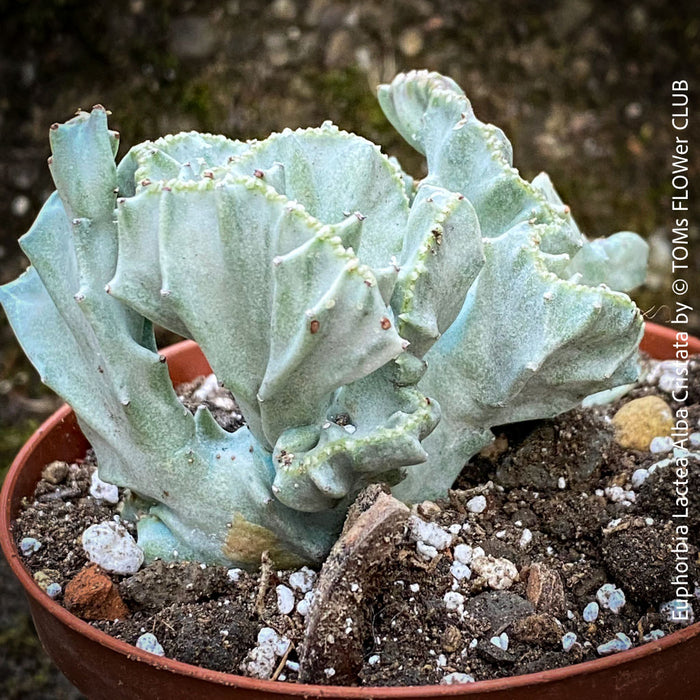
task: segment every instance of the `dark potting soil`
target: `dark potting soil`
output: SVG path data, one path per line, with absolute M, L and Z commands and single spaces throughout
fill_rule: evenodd
M 324 663 L 301 667 L 303 681 L 377 686 L 468 682 L 550 669 L 604 656 L 675 631 L 700 614 L 696 583 L 700 510 L 700 362 L 692 360 L 687 402 L 674 401 L 669 380 L 675 365 L 649 361 L 647 379 L 613 404 L 573 410 L 554 419 L 496 428 L 496 441 L 471 460 L 445 501 L 420 503 L 402 516 L 398 504 L 388 509 L 401 521 L 373 554 L 385 560 L 372 570 L 336 556 L 334 572 L 341 582 L 336 596 L 327 570 L 277 571 L 267 559 L 258 573 L 192 563 L 151 563 L 132 576 L 109 575 L 129 611 L 123 619 L 91 621 L 94 626 L 129 643 L 144 646 L 144 634 L 151 633 L 168 657 L 220 671 L 295 682 L 300 677 L 300 649 Z M 79 539 L 88 526 L 114 518 L 118 508 L 89 494 L 95 458 L 89 453 L 83 462 L 50 464 L 14 526 L 16 541 L 26 549 L 25 564 L 40 585 L 62 602 L 67 585 L 90 563 Z M 611 419 L 622 405 L 649 395 L 662 397 L 674 417 L 687 414 L 688 431 L 676 437 L 676 446 L 689 449 L 687 478 L 679 474 L 671 440 L 655 440 L 654 451 L 622 448 Z M 178 389 L 188 408 L 204 402 L 227 429 L 235 429 L 243 421 L 232 397 L 213 380 L 201 378 Z M 314 590 L 323 604 L 323 624 L 312 623 Z M 675 604 L 677 618 L 688 612 L 688 621 L 674 620 L 667 603 L 683 593 L 682 582 L 688 595 Z M 684 537 L 675 527 L 687 525 Z M 687 493 L 687 518 L 682 498 Z

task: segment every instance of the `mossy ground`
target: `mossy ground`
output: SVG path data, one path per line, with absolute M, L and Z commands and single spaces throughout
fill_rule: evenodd
M 668 320 L 669 291 L 668 249 L 671 187 L 670 164 L 674 134 L 670 124 L 671 81 L 685 79 L 691 82 L 691 104 L 697 104 L 697 67 L 700 63 L 700 22 L 690 0 L 670 4 L 665 0 L 611 3 L 600 0 L 560 0 L 545 6 L 532 0 L 447 0 L 388 3 L 332 0 L 216 1 L 163 0 L 89 4 L 74 0 L 16 2 L 4 13 L 0 34 L 0 254 L 0 284 L 14 278 L 27 264 L 15 241 L 27 229 L 52 187 L 46 162 L 48 126 L 100 101 L 113 111 L 112 124 L 122 135 L 123 149 L 142 140 L 185 129 L 220 132 L 235 138 L 263 137 L 272 130 L 316 124 L 328 118 L 379 143 L 420 176 L 420 159 L 393 133 L 373 98 L 374 85 L 405 69 L 424 67 L 448 73 L 464 87 L 481 119 L 500 125 L 513 142 L 517 167 L 529 178 L 546 169 L 586 233 L 597 237 L 625 227 L 655 239 L 654 277 L 637 296 L 640 306 L 658 321 Z M 3 317 L 0 330 L 0 476 L 21 443 L 54 404 L 42 401 L 38 379 L 21 355 Z M 19 647 L 27 617 L 17 624 L 3 617 L 3 630 L 15 629 L 18 639 L 0 632 L 0 659 L 7 659 L 11 641 L 28 660 L 38 648 L 30 636 Z M 29 674 L 15 679 L 22 698 L 40 697 L 47 692 L 40 677 L 32 690 Z M 700 149 L 691 149 L 689 179 L 697 181 Z M 698 229 L 691 230 L 694 269 L 700 268 Z M 700 289 L 695 287 L 685 301 L 700 309 Z M 689 218 L 699 221 L 700 200 L 695 196 Z M 688 137 L 699 143 L 697 118 Z M 696 313 L 692 329 L 700 328 Z

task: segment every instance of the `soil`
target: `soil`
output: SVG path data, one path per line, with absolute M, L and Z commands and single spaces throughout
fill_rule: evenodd
M 621 406 L 648 395 L 660 396 L 674 412 L 685 408 L 692 438 L 682 444 L 689 448 L 687 572 L 691 617 L 700 615 L 696 584 L 700 505 L 700 455 L 694 454 L 700 435 L 700 360 L 690 361 L 689 404 L 675 402 L 663 383 L 663 364 L 648 360 L 646 380 L 611 405 L 575 409 L 554 419 L 496 428 L 497 440 L 469 462 L 446 501 L 421 503 L 409 510 L 377 485 L 360 494 L 339 541 L 320 572 L 277 571 L 266 558 L 259 573 L 193 563 L 153 562 L 131 576 L 108 575 L 130 612 L 123 619 L 91 621 L 98 628 L 133 645 L 144 633 L 152 633 L 168 657 L 222 671 L 288 681 L 388 686 L 464 682 L 529 673 L 589 660 L 678 630 L 663 604 L 675 598 L 679 542 L 674 515 L 680 511 L 676 468 L 663 462 L 674 456 L 669 445 L 654 453 L 621 447 L 611 419 Z M 68 585 L 89 562 L 79 536 L 90 525 L 117 517 L 117 507 L 89 495 L 94 459 L 89 453 L 81 463 L 50 465 L 13 528 L 17 542 L 34 537 L 42 545 L 25 556 L 25 564 L 39 582 L 60 584 L 59 602 Z M 241 420 L 232 397 L 211 379 L 199 378 L 177 392 L 190 410 L 203 401 L 215 409 L 220 423 L 236 427 Z M 639 469 L 649 470 L 641 482 Z
M 480 117 L 501 126 L 514 144 L 516 164 L 528 179 L 546 169 L 586 233 L 596 237 L 624 227 L 641 233 L 651 244 L 650 275 L 634 297 L 649 319 L 669 323 L 674 302 L 670 279 L 669 160 L 676 134 L 670 125 L 671 81 L 689 79 L 692 105 L 697 103 L 697 82 L 692 79 L 700 59 L 696 5 L 689 0 L 612 3 L 602 0 L 561 0 L 546 4 L 529 1 L 449 0 L 376 3 L 372 0 L 228 0 L 164 0 L 85 4 L 75 0 L 6 3 L 0 36 L 0 283 L 14 279 L 27 265 L 16 239 L 28 228 L 53 187 L 46 163 L 48 126 L 98 102 L 113 110 L 112 125 L 122 133 L 120 158 L 127 147 L 145 139 L 189 129 L 226 134 L 233 138 L 261 137 L 285 127 L 316 125 L 327 118 L 380 144 L 414 174 L 420 174 L 420 160 L 393 131 L 377 106 L 373 88 L 402 69 L 429 68 L 452 75 L 465 89 Z M 0 559 L 0 697 L 28 699 L 77 697 L 40 649 L 19 586 Z M 0 480 L 21 445 L 60 403 L 40 382 L 0 313 Z M 692 281 L 687 303 L 694 307 L 688 330 L 700 332 L 700 287 Z M 691 271 L 700 264 L 699 227 L 690 225 Z M 689 150 L 688 178 L 698 180 L 700 149 Z M 689 220 L 698 221 L 700 199 L 691 197 Z M 173 335 L 162 335 L 161 346 L 175 341 Z

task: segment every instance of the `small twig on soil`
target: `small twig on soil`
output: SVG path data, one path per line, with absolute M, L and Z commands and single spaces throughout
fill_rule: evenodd
M 409 611 L 409 609 L 407 605 L 403 605 L 399 610 L 391 619 L 389 623 L 390 626 L 393 626 L 394 621 L 402 614 L 408 611 Z
M 163 620 L 158 621 L 171 631 L 171 632 L 175 633 L 175 629 L 173 627 Z M 154 623 L 153 628 L 154 634 L 155 632 L 155 620 Z
M 430 572 L 434 571 L 438 564 L 441 560 L 443 557 L 443 553 L 439 552 L 431 561 L 426 569 L 426 571 Z
M 450 489 L 448 492 L 448 495 L 450 503 L 460 515 L 466 515 L 468 511 L 465 507 L 462 501 L 455 490 Z
M 428 571 L 430 566 L 427 562 L 420 560 L 412 553 L 409 557 L 403 557 L 398 560 L 402 561 L 407 558 L 412 567 L 425 571 Z
M 255 608 L 257 613 L 262 617 L 264 616 L 265 606 L 265 599 L 273 569 L 272 562 L 268 551 L 264 551 L 261 556 L 261 564 L 259 586 L 256 598 Z
M 444 552 L 441 552 L 429 562 L 418 559 L 415 555 L 415 553 L 409 550 L 402 550 L 399 554 L 397 558 L 400 561 L 404 561 L 407 559 L 414 568 L 417 568 L 423 571 L 430 572 L 435 569 L 445 554 Z M 450 559 L 452 558 L 450 554 Z
M 408 557 L 414 555 L 414 554 L 413 550 L 405 549 L 401 549 L 396 556 L 398 561 L 401 562 L 405 561 Z
M 271 678 L 272 681 L 277 680 L 279 676 L 284 668 L 287 662 L 289 656 L 294 647 L 293 643 L 290 643 L 286 651 L 282 657 L 278 665 Z

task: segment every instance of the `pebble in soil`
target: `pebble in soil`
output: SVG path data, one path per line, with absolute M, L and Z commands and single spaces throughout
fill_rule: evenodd
M 692 614 L 700 614 L 695 592 L 698 535 L 700 459 L 692 453 L 657 453 L 621 446 L 611 420 L 622 406 L 645 396 L 659 395 L 673 414 L 680 406 L 662 386 L 663 371 L 651 372 L 647 383 L 611 405 L 573 410 L 557 418 L 495 429 L 497 440 L 471 461 L 445 502 L 414 505 L 405 528 L 397 533 L 395 550 L 385 565 L 373 573 L 383 583 L 364 603 L 370 623 L 362 634 L 359 685 L 449 684 L 527 673 L 596 658 L 657 638 L 680 628 L 672 614 L 684 601 L 671 602 L 679 590 L 670 583 L 677 572 L 676 491 L 676 456 L 688 460 L 687 577 Z M 128 617 L 91 622 L 97 627 L 134 645 L 151 634 L 167 656 L 218 670 L 295 681 L 316 579 L 315 571 L 278 572 L 268 562 L 259 573 L 195 564 L 154 562 L 131 576 L 105 572 L 128 609 Z M 117 506 L 94 496 L 94 460 L 90 455 L 80 464 L 49 464 L 35 494 L 14 526 L 17 542 L 27 539 L 40 544 L 26 547 L 25 562 L 41 586 L 50 586 L 62 602 L 68 585 L 89 562 L 83 549 L 74 545 L 89 526 L 112 520 Z M 185 404 L 193 408 L 206 389 L 205 404 L 218 409 L 220 422 L 234 429 L 240 418 L 232 398 L 206 377 L 179 389 Z M 340 675 L 329 661 L 315 682 L 333 684 Z M 687 406 L 691 432 L 699 429 L 700 407 Z M 337 621 L 336 636 L 357 628 L 350 617 Z M 697 372 L 690 387 L 697 393 Z

